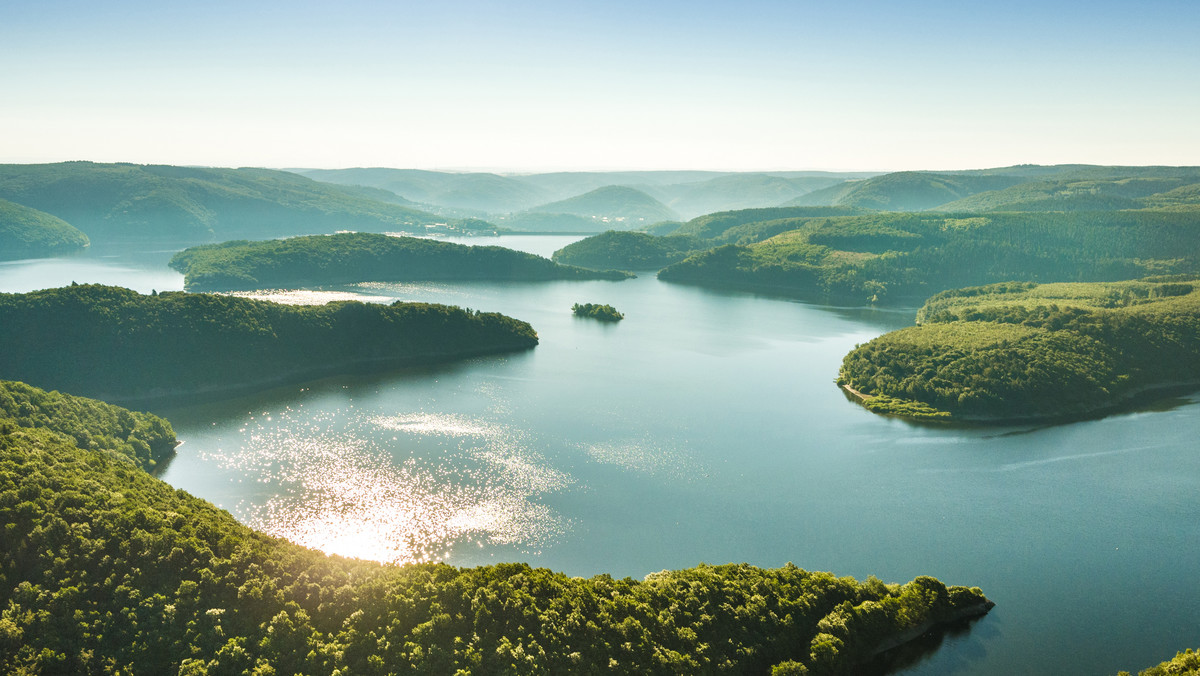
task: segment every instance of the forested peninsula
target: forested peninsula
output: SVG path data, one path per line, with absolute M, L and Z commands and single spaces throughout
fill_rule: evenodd
M 46 213 L 5 200 L 0 198 L 0 260 L 63 255 L 80 251 L 88 247 L 90 242 L 86 235 L 65 221 Z
M 155 420 L 125 411 L 106 420 L 108 406 L 15 385 L 22 399 L 20 421 L 0 408 L 0 578 L 0 673 L 354 674 L 417 673 L 613 673 L 646 674 L 710 673 L 847 674 L 882 649 L 907 641 L 937 625 L 983 615 L 992 605 L 977 588 L 949 587 L 927 576 L 902 585 L 808 572 L 790 564 L 773 570 L 734 564 L 655 573 L 640 581 L 602 575 L 584 579 L 516 563 L 464 569 L 438 564 L 391 566 L 327 555 L 252 531 L 226 512 L 152 477 L 116 440 L 141 437 L 120 420 Z M 85 426 L 92 438 L 114 441 L 93 444 L 70 433 Z M 170 434 L 164 420 L 153 435 Z
M 529 324 L 495 313 L 484 313 L 441 305 L 398 302 L 388 306 L 355 302 L 335 302 L 320 306 L 289 306 L 228 296 L 171 292 L 143 295 L 128 289 L 98 285 L 78 285 L 23 294 L 0 294 L 0 377 L 27 382 L 37 386 L 118 401 L 251 389 L 352 371 L 433 363 L 476 355 L 527 349 L 537 345 L 537 335 Z
M 1151 278 L 1146 280 L 1114 283 L 1075 283 L 1041 284 L 1016 282 L 946 291 L 930 298 L 918 313 L 916 326 L 886 334 L 854 349 L 843 361 L 838 383 L 862 398 L 869 410 L 921 419 L 992 421 L 1070 419 L 1110 411 L 1149 391 L 1200 387 L 1200 282 L 1192 278 Z
M 592 279 L 620 280 L 632 277 L 630 273 L 611 270 L 599 271 L 561 265 L 536 255 L 496 246 L 470 246 L 429 239 L 362 233 L 338 234 L 252 242 L 238 241 L 189 248 L 174 256 L 169 265 L 185 275 L 185 286 L 189 291 L 242 290 L 281 287 L 314 286 L 374 281 L 475 280 L 505 281 L 543 281 L 565 279 L 583 280 Z

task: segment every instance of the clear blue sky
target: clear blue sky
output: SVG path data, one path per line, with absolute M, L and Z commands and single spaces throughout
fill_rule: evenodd
M 0 0 L 0 163 L 78 159 L 228 166 L 317 167 L 371 166 L 508 169 L 865 169 L 969 168 L 1019 163 L 1200 164 L 1200 1 L 814 2 L 500 2 L 447 0 L 442 2 L 91 2 Z

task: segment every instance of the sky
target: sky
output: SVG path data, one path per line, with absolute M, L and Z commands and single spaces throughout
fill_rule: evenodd
M 73 160 L 289 168 L 389 167 L 510 171 L 654 169 L 895 171 L 1060 163 L 1200 165 L 1200 3 L 1195 0 L 989 2 L 925 0 L 858 1 L 630 2 L 497 2 L 484 0 L 311 2 L 82 0 L 0 0 L 0 163 L 25 163 Z

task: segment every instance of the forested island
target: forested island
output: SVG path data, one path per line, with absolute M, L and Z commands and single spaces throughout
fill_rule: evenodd
M 0 260 L 62 255 L 81 251 L 89 246 L 90 242 L 86 235 L 66 222 L 49 214 L 5 200 L 0 198 Z
M 577 303 L 572 306 L 572 313 L 578 317 L 590 318 L 608 322 L 616 322 L 620 321 L 624 318 L 624 314 L 620 313 L 616 308 L 608 304 L 595 304 L 589 303 L 581 304 Z
M 930 298 L 918 313 L 916 326 L 888 333 L 854 349 L 844 359 L 837 383 L 862 397 L 866 406 L 873 411 L 931 420 L 1026 420 L 1074 418 L 1111 410 L 1146 392 L 1166 388 L 1189 388 L 1200 385 L 1200 282 L 1192 278 L 1151 279 L 1131 282 L 1042 284 L 1014 282 L 944 292 Z
M 656 573 L 640 581 L 602 575 L 584 579 L 514 563 L 464 569 L 438 564 L 391 566 L 327 555 L 251 531 L 226 512 L 152 477 L 118 440 L 131 432 L 117 420 L 139 416 L 125 411 L 106 421 L 107 406 L 6 383 L 0 392 L 21 391 L 22 420 L 13 420 L 7 407 L 0 410 L 0 558 L 0 673 L 353 673 L 721 673 L 846 674 L 887 648 L 906 642 L 940 624 L 983 615 L 992 605 L 977 588 L 949 587 L 927 576 L 902 585 L 809 572 L 789 564 L 777 570 L 730 564 Z M 85 426 L 93 438 L 115 441 L 95 444 L 70 434 Z M 154 434 L 174 438 L 164 420 Z
M 240 290 L 280 287 L 313 286 L 373 281 L 474 280 L 504 281 L 543 281 L 565 279 L 583 280 L 594 279 L 617 280 L 629 278 L 633 274 L 614 270 L 598 271 L 558 264 L 546 258 L 497 246 L 470 246 L 423 238 L 399 237 L 367 233 L 340 233 L 334 235 L 297 237 L 288 239 L 251 242 L 235 241 L 189 248 L 173 256 L 169 265 L 185 275 L 185 286 L 189 291 Z
M 484 313 L 441 305 L 397 302 L 388 306 L 346 301 L 317 306 L 292 306 L 219 295 L 168 292 L 145 295 L 123 288 L 98 285 L 77 285 L 22 294 L 0 294 L 0 376 L 44 387 L 120 401 L 188 394 L 250 389 L 345 372 L 433 363 L 476 355 L 529 349 L 537 344 L 537 336 L 530 324 L 495 313 Z

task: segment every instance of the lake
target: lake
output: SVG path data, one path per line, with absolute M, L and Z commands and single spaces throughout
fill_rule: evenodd
M 184 445 L 161 474 L 165 481 L 219 504 L 255 528 L 329 551 L 384 560 L 442 560 L 465 567 L 515 559 L 577 575 L 642 576 L 662 569 L 741 561 L 771 568 L 790 562 L 807 569 L 901 582 L 926 573 L 951 584 L 979 585 L 998 606 L 968 631 L 947 636 L 936 651 L 898 673 L 995 675 L 1020 673 L 1107 674 L 1149 666 L 1197 644 L 1200 625 L 1200 396 L 1174 398 L 1099 420 L 1044 427 L 960 428 L 920 426 L 871 414 L 845 397 L 834 384 L 841 357 L 858 343 L 912 323 L 915 310 L 829 307 L 746 293 L 724 293 L 666 284 L 647 274 L 623 282 L 364 284 L 266 295 L 289 303 L 357 296 L 369 301 L 420 300 L 501 312 L 531 322 L 542 342 L 531 351 L 422 369 L 327 379 L 226 400 L 154 410 L 170 419 Z M 94 281 L 123 284 L 144 292 L 182 288 L 182 278 L 164 266 L 170 252 L 0 263 L 0 291 Z M 464 240 L 548 253 L 578 238 L 531 236 Z M 570 308 L 576 302 L 610 303 L 627 316 L 617 325 L 573 317 Z

